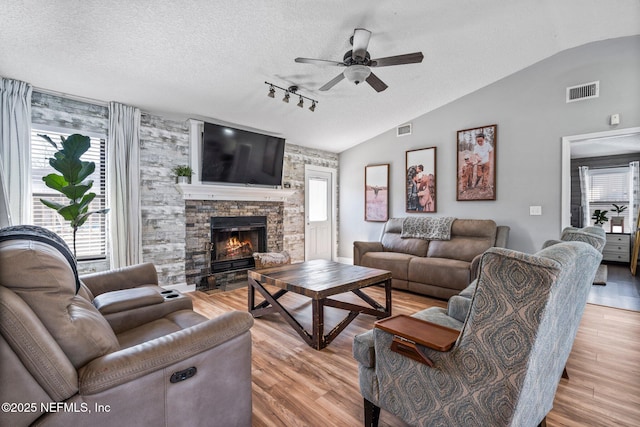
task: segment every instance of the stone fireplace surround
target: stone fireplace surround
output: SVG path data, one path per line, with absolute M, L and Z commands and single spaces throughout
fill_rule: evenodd
M 209 200 L 185 200 L 186 227 L 185 270 L 187 284 L 195 284 L 197 290 L 207 291 L 220 290 L 225 290 L 230 286 L 239 282 L 247 282 L 247 271 L 237 271 L 216 273 L 213 280 L 206 279 L 209 274 L 209 263 L 210 255 L 208 249 L 210 241 L 210 217 L 263 216 L 267 217 L 267 251 L 283 251 L 284 231 L 283 223 L 284 211 L 284 201 L 231 201 Z

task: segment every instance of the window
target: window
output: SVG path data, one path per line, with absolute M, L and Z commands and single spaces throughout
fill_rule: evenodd
M 629 167 L 619 167 L 617 168 L 591 169 L 589 171 L 590 188 L 589 197 L 589 203 L 591 214 L 597 209 L 608 211 L 607 216 L 609 220 L 602 225 L 606 231 L 612 231 L 610 224 L 610 219 L 614 216 L 624 216 L 624 227 L 623 232 L 630 232 L 630 222 L 628 218 L 629 209 L 620 214 L 613 212 L 613 204 L 620 206 L 629 206 L 630 198 L 630 174 Z
M 329 196 L 328 183 L 326 179 L 314 178 L 309 178 L 309 221 L 316 222 L 327 221 L 328 217 L 327 207 L 328 205 L 327 201 Z
M 53 132 L 48 130 L 33 128 L 31 136 L 32 197 L 33 223 L 46 228 L 60 235 L 73 251 L 73 231 L 68 221 L 64 220 L 57 212 L 41 203 L 40 198 L 47 199 L 66 204 L 68 199 L 45 185 L 42 178 L 50 173 L 58 173 L 49 164 L 48 159 L 52 157 L 57 150 L 37 134 L 47 134 L 60 148 L 60 135 L 66 137 L 75 132 L 71 129 L 68 133 Z M 78 229 L 76 240 L 77 260 L 101 259 L 106 258 L 106 215 L 100 214 L 95 214 L 90 216 L 83 226 Z M 93 180 L 93 185 L 90 191 L 97 194 L 90 206 L 90 211 L 106 208 L 105 196 L 106 192 L 106 147 L 104 138 L 91 137 L 91 147 L 81 158 L 85 161 L 93 161 L 96 165 L 95 171 L 88 179 Z

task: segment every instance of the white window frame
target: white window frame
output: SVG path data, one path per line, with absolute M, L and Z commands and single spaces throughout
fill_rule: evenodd
M 603 211 L 608 211 L 607 216 L 609 220 L 602 225 L 605 230 L 611 230 L 610 219 L 614 216 L 618 216 L 613 210 L 613 204 L 627 206 L 627 209 L 620 216 L 625 217 L 623 232 L 628 233 L 631 229 L 631 220 L 629 217 L 629 206 L 630 182 L 629 178 L 630 168 L 627 166 L 618 166 L 616 167 L 610 167 L 589 169 L 588 175 L 590 182 L 590 190 L 589 199 L 590 217 L 596 209 Z M 622 174 L 626 174 L 626 178 L 622 180 L 626 186 L 626 199 L 618 200 L 611 200 L 607 198 L 598 197 L 597 200 L 594 196 L 594 190 L 593 179 L 597 176 L 616 174 Z
M 96 171 L 88 179 L 95 181 L 90 191 L 98 194 L 91 205 L 90 210 L 98 210 L 108 206 L 106 188 L 107 182 L 106 143 L 107 135 L 64 127 L 58 127 L 33 123 L 31 129 L 32 138 L 31 145 L 31 153 L 34 153 L 34 143 L 39 143 L 49 144 L 45 140 L 37 136 L 37 133 L 49 135 L 54 142 L 60 147 L 60 140 L 58 134 L 66 136 L 76 133 L 88 136 L 92 139 L 92 150 L 97 139 L 101 141 L 105 145 L 101 154 L 102 166 L 96 160 Z M 78 261 L 87 261 L 108 259 L 108 230 L 107 217 L 103 214 L 95 214 L 90 217 L 83 227 L 79 228 L 77 233 L 78 253 Z M 33 167 L 35 159 L 31 159 L 32 169 L 31 173 L 32 185 L 32 221 L 34 225 L 42 226 L 60 235 L 73 251 L 73 236 L 72 229 L 68 222 L 53 210 L 43 205 L 39 199 L 44 198 L 63 197 L 54 190 L 47 188 L 42 192 L 37 192 L 36 178 L 34 174 L 39 168 Z M 38 212 L 44 213 L 51 221 L 43 221 Z M 102 177 L 97 175 L 102 167 Z M 88 230 L 93 224 L 94 231 Z M 48 166 L 51 172 L 57 172 Z M 97 238 L 99 243 L 92 243 Z M 95 231 L 96 225 L 100 229 Z M 56 150 L 52 148 L 52 154 Z M 44 184 L 40 184 L 41 189 Z

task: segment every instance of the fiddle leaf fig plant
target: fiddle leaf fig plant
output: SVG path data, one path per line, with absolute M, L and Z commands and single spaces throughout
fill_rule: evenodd
M 96 196 L 94 192 L 89 192 L 93 185 L 93 180 L 86 180 L 95 170 L 95 162 L 81 161 L 81 156 L 90 149 L 90 137 L 77 134 L 73 134 L 66 138 L 61 136 L 61 148 L 47 135 L 37 134 L 58 150 L 53 158 L 49 158 L 49 163 L 58 173 L 51 173 L 42 178 L 46 186 L 61 193 L 68 199 L 68 203 L 61 203 L 51 200 L 39 199 L 44 205 L 57 211 L 65 220 L 69 221 L 73 231 L 73 246 L 74 256 L 76 256 L 76 237 L 77 231 L 87 220 L 93 214 L 106 214 L 110 209 L 104 209 L 89 211 L 89 206 Z

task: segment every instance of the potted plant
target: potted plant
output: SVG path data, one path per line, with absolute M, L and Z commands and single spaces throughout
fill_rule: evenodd
M 609 211 L 605 210 L 596 209 L 593 214 L 591 218 L 595 221 L 594 225 L 602 227 L 603 224 L 608 221 L 608 217 L 606 215 Z
M 627 206 L 621 205 L 613 204 L 613 207 L 612 211 L 618 215 L 612 217 L 610 221 L 611 232 L 618 232 L 622 233 L 624 230 L 624 216 L 620 216 L 627 208 Z
M 176 183 L 189 183 L 190 179 L 193 174 L 193 171 L 191 167 L 187 165 L 178 165 L 173 168 L 172 171 L 176 177 Z
M 95 163 L 80 160 L 81 156 L 90 149 L 90 137 L 78 134 L 73 134 L 66 138 L 61 136 L 61 148 L 46 135 L 38 134 L 44 139 L 58 149 L 53 158 L 49 158 L 49 164 L 59 173 L 51 173 L 42 178 L 46 186 L 59 192 L 70 201 L 66 204 L 44 199 L 39 199 L 44 205 L 57 211 L 65 220 L 69 221 L 73 231 L 73 252 L 76 257 L 76 232 L 92 214 L 102 214 L 107 213 L 109 209 L 89 211 L 89 206 L 97 194 L 89 192 L 93 184 L 93 180 L 86 180 L 95 170 Z

